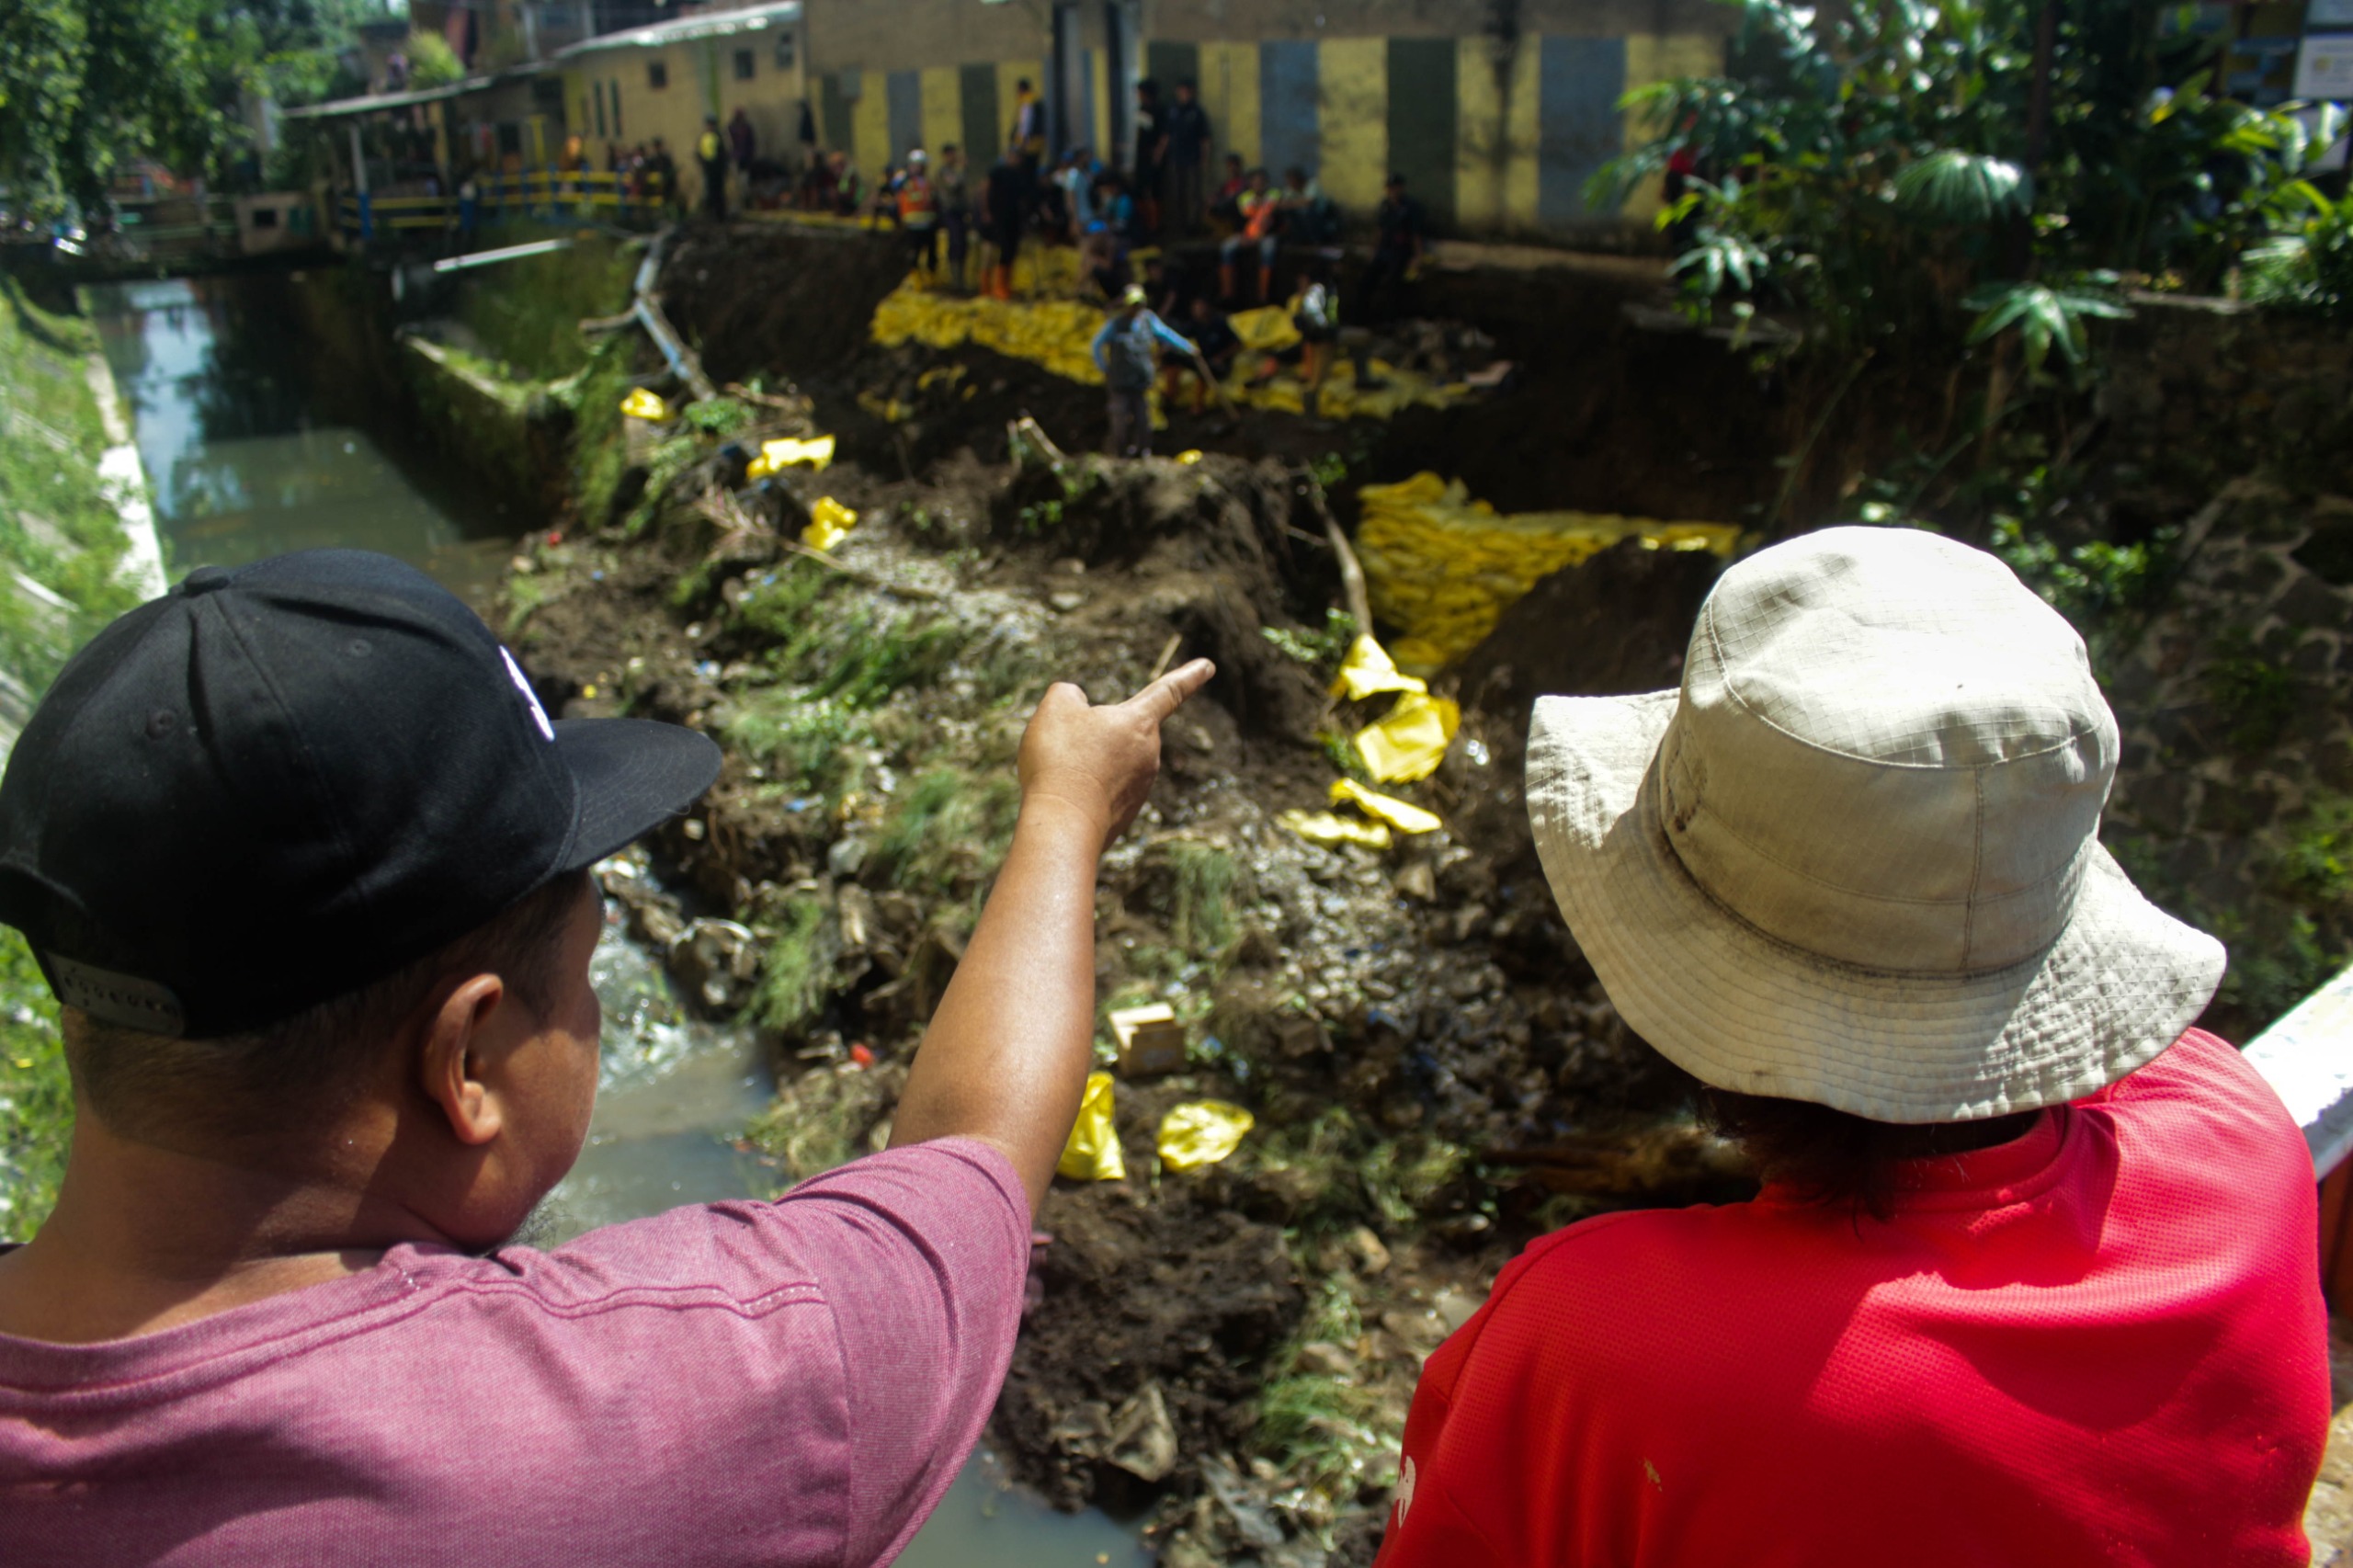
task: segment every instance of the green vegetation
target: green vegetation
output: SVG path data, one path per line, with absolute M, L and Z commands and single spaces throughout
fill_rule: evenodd
M 770 687 L 748 693 L 722 722 L 722 735 L 728 744 L 760 764 L 777 784 L 790 790 L 821 794 L 831 802 L 856 786 L 863 772 L 859 752 L 875 741 L 870 723 L 863 714 L 837 700 L 806 698 L 783 688 Z
M 15 0 L 0 11 L 0 175 L 19 210 L 48 218 L 78 202 L 88 214 L 101 204 L 111 183 L 142 159 L 153 159 L 182 174 L 208 174 L 219 188 L 250 182 L 250 132 L 239 112 L 248 92 L 290 105 L 359 91 L 367 85 L 342 68 L 342 56 L 356 40 L 354 23 L 383 14 L 376 0 Z
M 96 347 L 84 322 L 46 314 L 28 301 L 14 279 L 0 279 L 0 666 L 38 694 L 72 651 L 102 625 L 138 602 L 136 591 L 117 580 L 125 550 L 119 517 L 97 476 L 105 444 L 99 414 L 85 376 L 85 360 Z M 18 574 L 65 602 L 62 608 L 20 584 Z
M 2269 241 L 2246 255 L 2245 294 L 2252 301 L 2277 308 L 2309 311 L 2340 320 L 2353 315 L 2353 191 L 2331 201 L 2306 184 L 2297 193 L 2307 199 L 2307 210 L 2282 223 Z
M 783 1033 L 796 1030 L 820 1011 L 830 993 L 832 969 L 838 944 L 831 910 L 824 899 L 798 893 L 784 900 L 779 926 L 767 942 L 760 976 L 751 1005 L 752 1015 L 765 1027 Z
M 119 518 L 97 476 L 105 439 L 99 412 L 85 377 L 85 359 L 96 347 L 84 323 L 41 312 L 13 279 L 0 278 L 0 706 L 35 700 L 73 652 L 102 625 L 137 603 L 137 592 L 118 580 L 125 548 Z M 38 1226 L 52 1203 L 71 1127 L 71 1094 L 59 1041 L 56 1005 L 18 933 L 0 926 L 0 1238 L 21 1239 Z
M 2229 722 L 2228 743 L 2242 753 L 2257 754 L 2275 744 L 2298 709 L 2298 682 L 2291 672 L 2259 650 L 2244 628 L 2230 628 L 2216 636 L 2205 678 L 2208 699 Z
M 1180 839 L 1168 843 L 1162 848 L 1174 878 L 1170 933 L 1179 948 L 1200 958 L 1216 958 L 1231 946 L 1237 934 L 1235 920 L 1236 891 L 1241 873 L 1240 865 L 1227 850 L 1215 845 Z
M 412 87 L 420 89 L 441 85 L 462 80 L 466 70 L 453 49 L 440 33 L 413 28 L 403 47 L 409 64 L 409 81 Z
M 571 454 L 573 490 L 581 517 L 593 528 L 608 521 L 628 461 L 620 404 L 630 390 L 629 345 L 619 336 L 608 336 L 587 350 L 582 369 L 558 391 L 574 415 Z
M 1385 1490 L 1394 1484 L 1400 1427 L 1381 1393 L 1355 1378 L 1311 1368 L 1302 1354 L 1310 1345 L 1346 1348 L 1358 1343 L 1365 1330 L 1351 1278 L 1344 1272 L 1325 1276 L 1316 1286 L 1316 1297 L 1290 1345 L 1272 1359 L 1275 1374 L 1259 1397 L 1251 1446 L 1282 1473 L 1333 1502 L 1350 1500 L 1363 1489 Z
M 1261 627 L 1261 635 L 1284 653 L 1328 676 L 1336 672 L 1359 632 L 1353 616 L 1340 608 L 1327 608 L 1325 627 L 1320 631 L 1297 631 L 1286 627 Z
M 491 353 L 525 380 L 551 381 L 580 374 L 604 353 L 623 360 L 631 346 L 629 333 L 592 340 L 578 331 L 581 319 L 613 314 L 626 308 L 641 246 L 590 232 L 574 235 L 570 248 L 506 263 L 465 277 L 459 288 L 456 314 Z M 485 231 L 480 239 L 483 247 L 546 238 L 544 227 L 506 223 Z M 627 390 L 625 382 L 611 393 L 619 430 L 617 404 Z
M 961 883 L 975 883 L 994 874 L 1009 846 L 1019 806 L 1018 782 L 1003 769 L 978 776 L 957 766 L 943 764 L 926 770 L 901 790 L 892 801 L 874 846 L 877 858 L 896 885 L 910 890 L 946 892 Z
M 53 1205 L 70 1139 L 73 1116 L 71 1086 L 64 1065 L 56 1005 L 19 933 L 0 926 L 0 1240 L 28 1239 Z

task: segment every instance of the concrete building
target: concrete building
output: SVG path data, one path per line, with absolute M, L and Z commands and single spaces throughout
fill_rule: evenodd
M 786 158 L 797 149 L 801 108 L 809 97 L 801 0 L 784 0 L 703 13 L 589 38 L 563 51 L 556 58 L 567 130 L 580 135 L 599 166 L 608 145 L 634 146 L 662 137 L 691 180 L 692 148 L 708 114 L 726 122 L 741 106 L 752 119 L 762 156 Z
M 1527 0 L 1507 8 L 1485 0 L 804 0 L 807 57 L 821 139 L 873 171 L 917 144 L 961 140 L 983 160 L 1007 137 L 1016 80 L 1027 77 L 1047 95 L 1054 144 L 1131 152 L 1133 86 L 1139 77 L 1197 82 L 1222 155 L 1229 150 L 1277 172 L 1295 164 L 1316 174 L 1333 199 L 1361 215 L 1378 201 L 1385 174 L 1397 169 L 1441 223 L 1472 233 L 1574 233 L 1647 218 L 1648 200 L 1620 215 L 1587 210 L 1584 181 L 1640 131 L 1619 104 L 1626 91 L 1672 76 L 1720 71 L 1737 13 L 1708 0 Z M 1514 31 L 1495 30 L 1502 12 L 1512 14 Z
M 1620 102 L 1628 91 L 1667 77 L 1720 71 L 1736 12 L 1703 0 L 788 0 L 710 6 L 675 19 L 586 38 L 560 51 L 532 111 L 562 120 L 530 139 L 527 160 L 578 133 L 599 164 L 604 147 L 665 140 L 685 169 L 705 115 L 750 114 L 763 156 L 798 162 L 804 113 L 820 146 L 845 149 L 870 177 L 915 146 L 957 142 L 983 166 L 1008 139 L 1018 82 L 1029 80 L 1044 97 L 1052 147 L 1086 145 L 1122 165 L 1131 159 L 1135 82 L 1194 80 L 1214 131 L 1213 160 L 1233 151 L 1252 165 L 1306 167 L 1344 209 L 1361 218 L 1378 201 L 1385 175 L 1398 170 L 1441 226 L 1465 233 L 1574 235 L 1646 221 L 1657 199 L 1646 192 L 1616 214 L 1586 208 L 1585 181 L 1643 131 Z

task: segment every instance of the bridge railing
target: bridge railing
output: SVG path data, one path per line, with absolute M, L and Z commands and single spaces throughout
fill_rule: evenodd
M 646 187 L 642 176 L 588 170 L 566 171 L 551 168 L 504 172 L 477 177 L 471 194 L 434 195 L 381 195 L 343 192 L 336 204 L 336 227 L 347 243 L 367 244 L 388 235 L 423 231 L 470 233 L 483 222 L 529 219 L 551 222 L 599 218 L 631 226 L 655 223 L 665 210 L 664 197 Z

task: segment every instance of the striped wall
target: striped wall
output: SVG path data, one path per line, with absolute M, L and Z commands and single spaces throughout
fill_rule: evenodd
M 1474 232 L 1534 232 L 1604 222 L 1584 201 L 1586 178 L 1644 130 L 1620 103 L 1627 90 L 1671 76 L 1720 72 L 1724 43 L 1717 36 L 1637 34 L 1620 36 L 1524 35 L 1502 59 L 1486 36 L 1288 39 L 1245 41 L 1146 41 L 1139 64 L 1171 91 L 1176 80 L 1194 79 L 1214 131 L 1213 158 L 1233 151 L 1277 174 L 1294 165 L 1310 170 L 1345 210 L 1368 214 L 1392 168 L 1439 221 Z M 985 168 L 1006 141 L 1019 79 L 1050 88 L 1047 62 L 1035 58 L 915 68 L 811 68 L 807 77 L 819 134 L 828 147 L 846 147 L 870 177 L 914 146 L 961 142 L 974 168 Z M 797 119 L 797 81 L 766 70 L 756 84 L 713 81 L 714 56 L 674 49 L 668 92 L 648 93 L 642 56 L 600 60 L 594 71 L 567 71 L 567 109 L 589 126 L 602 98 L 609 119 L 628 108 L 620 140 L 663 134 L 683 151 L 710 101 L 747 103 L 767 145 L 784 146 Z M 1099 152 L 1111 142 L 1114 70 L 1100 49 L 1085 50 L 1079 66 L 1087 101 L 1073 106 L 1072 132 Z M 1655 187 L 1629 200 L 1624 215 L 1645 221 L 1659 205 Z

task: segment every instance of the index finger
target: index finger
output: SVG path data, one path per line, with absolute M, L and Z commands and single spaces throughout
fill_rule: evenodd
M 1131 698 L 1124 705 L 1137 710 L 1155 724 L 1171 716 L 1215 675 L 1215 665 L 1208 658 L 1197 658 L 1161 677 Z

